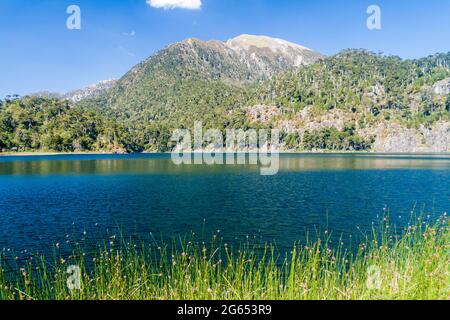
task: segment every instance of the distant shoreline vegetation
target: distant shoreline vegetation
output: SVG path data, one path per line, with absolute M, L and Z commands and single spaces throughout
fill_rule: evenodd
M 280 151 L 279 155 L 303 155 L 307 156 L 322 155 L 349 155 L 382 156 L 450 156 L 450 152 L 382 152 L 360 151 L 334 151 L 322 150 L 320 151 Z M 167 155 L 168 158 L 173 152 L 142 152 L 124 153 L 102 152 L 98 152 L 94 151 L 90 152 L 52 152 L 33 151 L 29 152 L 0 152 L 0 158 L 15 157 L 21 157 L 58 156 L 70 156 L 85 155 L 87 156 L 92 155 L 109 156 L 144 155 Z
M 59 244 L 55 245 L 53 263 L 41 256 L 30 257 L 26 262 L 10 262 L 4 252 L 0 257 L 0 300 L 214 300 L 325 300 L 334 299 L 356 300 L 379 299 L 418 300 L 446 300 L 450 298 L 450 232 L 448 218 L 444 215 L 434 222 L 418 217 L 399 233 L 386 216 L 378 229 L 374 229 L 372 234 L 363 237 L 354 250 L 348 250 L 340 243 L 332 243 L 327 232 L 313 241 L 295 245 L 289 254 L 279 256 L 273 246 L 267 245 L 261 248 L 254 247 L 249 244 L 236 248 L 215 237 L 211 243 L 198 242 L 194 239 L 172 245 L 156 242 L 149 245 L 113 237 L 106 240 L 103 248 L 92 254 L 77 248 L 70 256 L 58 255 Z

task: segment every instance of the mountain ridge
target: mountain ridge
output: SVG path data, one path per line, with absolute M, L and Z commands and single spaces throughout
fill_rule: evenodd
M 63 93 L 44 91 L 29 94 L 29 96 L 33 96 L 43 98 L 52 98 L 65 99 L 75 103 L 79 102 L 84 99 L 88 98 L 92 98 L 103 93 L 105 91 L 111 88 L 117 81 L 117 79 L 112 79 L 108 80 L 102 80 L 94 84 L 87 86 L 83 88 L 70 91 Z

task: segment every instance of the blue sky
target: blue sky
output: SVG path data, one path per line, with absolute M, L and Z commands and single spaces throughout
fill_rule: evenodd
M 143 0 L 0 0 L 0 97 L 10 94 L 24 94 L 43 90 L 62 92 L 83 87 L 105 79 L 118 78 L 133 66 L 171 43 L 190 37 L 225 40 L 244 33 L 279 37 L 311 48 L 329 56 L 346 48 L 364 48 L 408 58 L 423 57 L 433 53 L 450 51 L 450 1 L 446 0 L 239 0 L 154 0 L 153 7 Z M 377 4 L 381 8 L 382 30 L 371 30 L 366 27 L 368 5 Z M 81 30 L 67 30 L 66 25 L 67 15 L 66 10 L 69 5 L 78 5 L 81 10 Z M 181 3 L 188 7 L 202 7 L 195 9 L 171 9 L 157 8 L 168 1 Z

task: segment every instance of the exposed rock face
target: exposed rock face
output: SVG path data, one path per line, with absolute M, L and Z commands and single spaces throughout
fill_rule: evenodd
M 385 122 L 372 129 L 365 130 L 364 134 L 366 135 L 370 134 L 376 138 L 371 151 L 375 152 L 394 153 L 401 153 L 450 152 L 450 122 L 439 121 L 432 128 L 428 129 L 422 126 L 418 129 L 412 128 L 407 128 L 398 124 Z
M 433 85 L 433 90 L 435 94 L 442 95 L 442 96 L 450 94 L 450 78 L 447 78 L 438 82 Z
M 264 78 L 269 78 L 278 73 L 293 67 L 299 67 L 313 63 L 322 57 L 321 55 L 308 48 L 280 39 L 263 36 L 246 35 L 242 35 L 223 43 L 226 47 L 232 50 L 237 54 L 240 61 L 242 63 L 254 73 L 258 74 Z
M 251 51 L 253 48 L 258 49 L 270 49 L 272 52 L 277 53 L 285 54 L 290 51 L 293 52 L 294 56 L 304 52 L 311 52 L 312 50 L 303 46 L 296 44 L 280 39 L 265 36 L 245 35 L 245 34 L 229 40 L 226 43 L 227 46 L 236 50 L 240 50 Z
M 422 141 L 421 140 L 420 134 L 417 130 L 413 129 L 409 129 L 396 124 L 396 125 L 389 123 L 381 123 L 378 127 L 374 128 L 373 132 L 376 138 L 371 151 L 377 152 L 396 153 L 415 152 L 419 152 L 421 148 Z
M 260 122 L 261 123 L 267 123 L 274 119 L 276 117 L 281 115 L 281 110 L 275 106 L 265 105 L 258 105 L 252 107 L 248 109 L 247 115 L 249 119 L 252 123 Z
M 430 152 L 450 152 L 450 123 L 441 121 L 435 124 L 431 130 L 429 130 L 423 127 L 421 128 L 421 132 L 425 139 L 426 144 L 427 148 Z
M 422 125 L 419 129 L 415 128 L 408 128 L 395 122 L 383 121 L 377 125 L 364 128 L 357 128 L 357 133 L 365 139 L 376 138 L 370 151 L 384 153 L 429 153 L 450 152 L 450 122 L 442 121 L 437 122 L 430 129 Z M 274 127 L 288 134 L 294 133 L 298 133 L 300 137 L 307 131 L 314 131 L 326 128 L 335 128 L 339 130 L 343 130 L 346 124 L 355 120 L 341 110 L 331 110 L 319 116 L 314 116 L 309 108 L 304 109 L 299 112 L 291 119 L 284 119 L 281 110 L 275 106 L 265 105 L 258 105 L 248 109 L 247 116 L 252 123 L 270 124 Z

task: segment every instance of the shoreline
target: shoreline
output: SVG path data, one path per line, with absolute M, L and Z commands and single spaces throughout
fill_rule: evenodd
M 70 155 L 118 155 L 114 153 L 91 152 L 43 152 L 37 151 L 39 152 L 10 152 L 0 153 L 0 158 L 3 157 L 22 157 L 41 156 L 49 156 Z
M 450 156 L 450 152 L 382 152 L 360 151 L 283 151 L 278 153 L 281 155 L 370 155 L 378 155 L 419 156 Z M 9 157 L 22 157 L 45 156 L 55 156 L 74 155 L 72 156 L 81 155 L 103 155 L 110 156 L 143 155 L 147 154 L 154 155 L 160 154 L 161 155 L 170 155 L 172 152 L 151 152 L 129 153 L 100 152 L 44 152 L 39 151 L 35 152 L 10 152 L 0 153 L 0 158 Z M 191 154 L 195 154 L 193 151 Z

